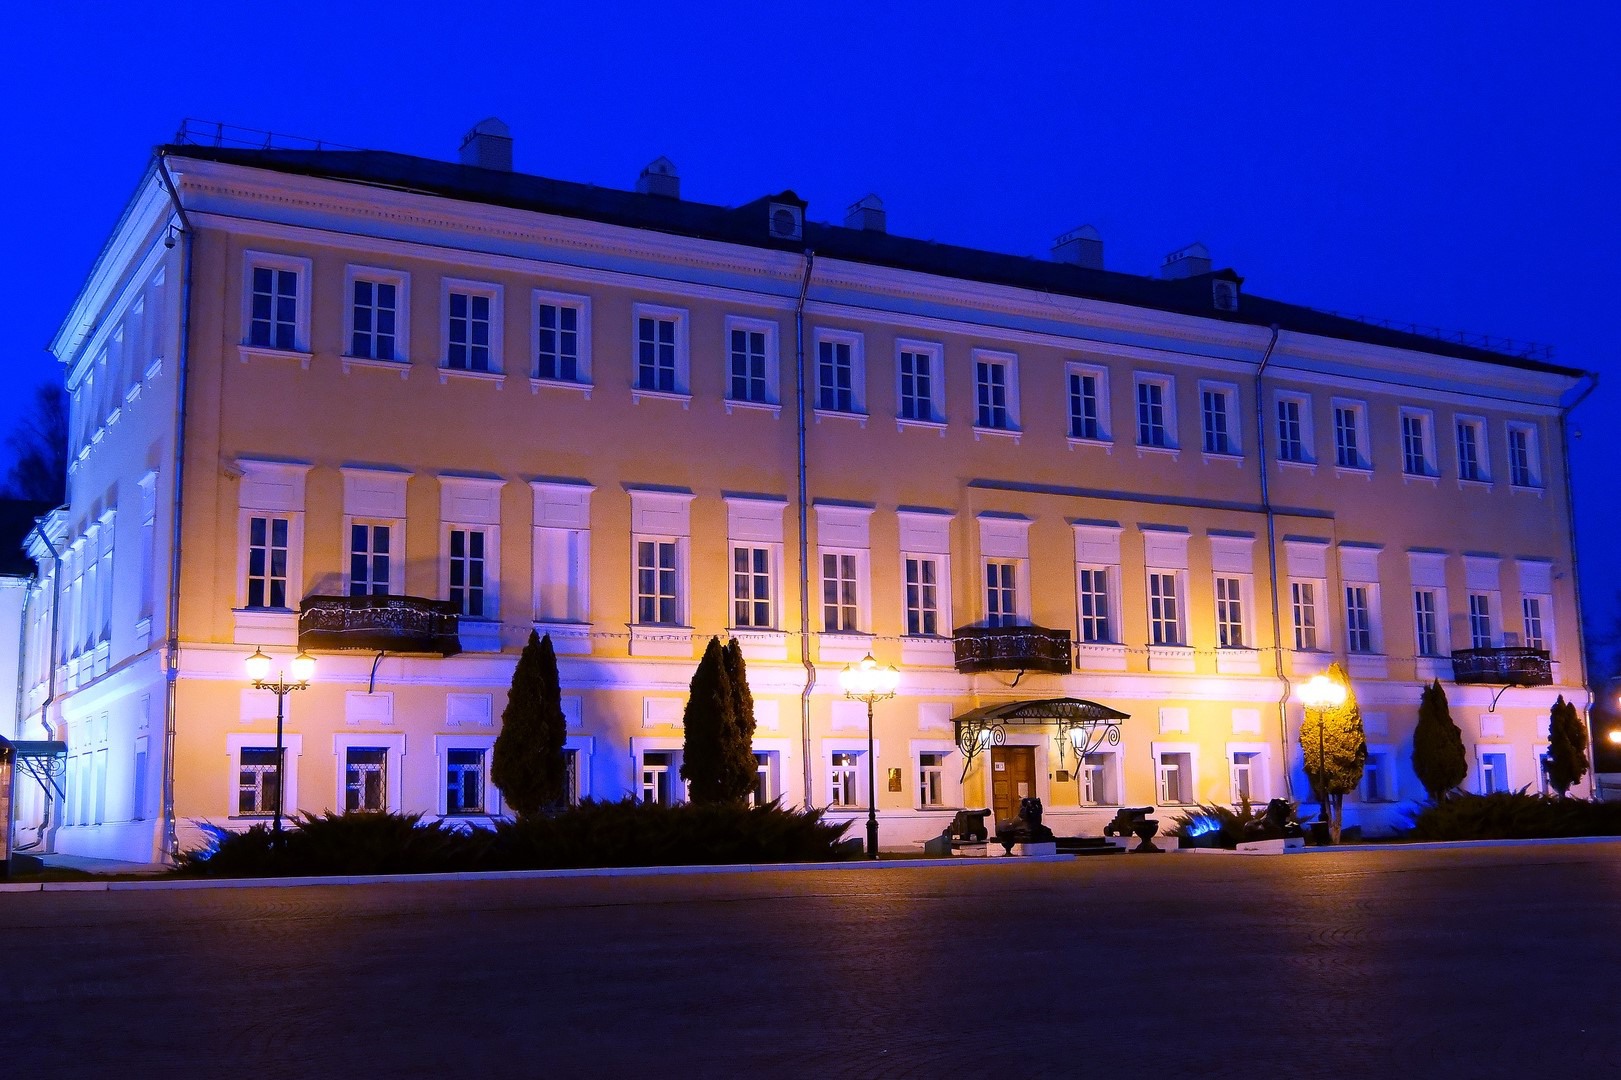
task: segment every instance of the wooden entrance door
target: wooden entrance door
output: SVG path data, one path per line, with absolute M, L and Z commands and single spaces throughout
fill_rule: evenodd
M 996 822 L 1001 823 L 1010 822 L 1017 817 L 1021 798 L 1036 795 L 1034 746 L 1002 746 L 990 748 L 990 758 L 992 805 Z

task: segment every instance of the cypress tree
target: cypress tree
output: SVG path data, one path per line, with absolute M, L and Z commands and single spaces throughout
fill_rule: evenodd
M 744 656 L 739 642 L 733 637 L 724 649 L 725 664 L 733 696 L 732 717 L 733 722 L 725 754 L 729 768 L 734 775 L 726 786 L 736 800 L 744 800 L 753 789 L 757 773 L 757 764 L 752 747 L 755 728 L 754 704 L 748 681 Z
M 561 706 L 560 680 L 554 648 L 548 634 L 543 640 L 533 629 L 514 671 L 507 704 L 502 715 L 502 727 L 494 745 L 491 776 L 509 806 L 521 817 L 531 816 L 562 801 L 566 776 L 564 749 L 566 722 Z
M 1587 748 L 1588 742 L 1587 733 L 1573 703 L 1567 703 L 1561 694 L 1550 709 L 1549 744 L 1546 768 L 1549 783 L 1565 798 L 1571 786 L 1578 784 L 1588 770 Z
M 688 782 L 690 800 L 695 803 L 722 803 L 734 798 L 727 786 L 726 747 L 731 740 L 729 733 L 736 728 L 733 714 L 736 698 L 730 682 L 724 650 L 717 637 L 712 637 L 690 683 L 688 700 L 683 715 L 684 741 L 681 777 Z
M 1468 775 L 1468 766 L 1461 731 L 1451 717 L 1445 692 L 1438 679 L 1423 691 L 1413 738 L 1412 765 L 1415 773 L 1433 802 L 1439 802 L 1446 794 L 1460 785 Z
M 1329 827 L 1332 840 L 1337 843 L 1340 839 L 1344 795 L 1355 789 L 1363 777 L 1367 758 L 1367 746 L 1359 706 L 1346 673 L 1337 662 L 1330 665 L 1328 676 L 1345 688 L 1346 696 L 1339 706 L 1323 709 L 1307 708 L 1299 736 L 1306 773 L 1328 810 Z

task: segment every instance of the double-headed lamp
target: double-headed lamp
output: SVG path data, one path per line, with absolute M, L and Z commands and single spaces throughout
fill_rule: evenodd
M 840 673 L 840 687 L 848 697 L 859 699 L 881 699 L 895 695 L 899 682 L 899 672 L 894 666 L 880 666 L 869 652 L 859 663 L 846 666 Z
M 1312 677 L 1302 689 L 1301 696 L 1306 706 L 1317 709 L 1325 709 L 1339 707 L 1346 699 L 1346 688 L 1339 682 L 1323 674 L 1319 674 Z

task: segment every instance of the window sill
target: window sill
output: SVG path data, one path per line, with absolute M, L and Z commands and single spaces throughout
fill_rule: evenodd
M 686 626 L 653 626 L 629 623 L 630 637 L 630 653 L 634 656 L 641 656 L 692 659 L 694 630 Z
M 942 421 L 905 418 L 897 417 L 896 422 L 897 432 L 901 432 L 908 428 L 924 430 L 936 430 L 942 438 L 946 435 L 947 423 Z
M 746 660 L 775 660 L 782 661 L 788 659 L 788 634 L 782 630 L 762 628 L 728 628 L 727 634 L 738 641 Z
M 1094 439 L 1071 436 L 1067 438 L 1068 447 L 1073 450 L 1079 447 L 1089 447 L 1100 448 L 1107 454 L 1112 455 L 1113 445 L 1112 440 L 1104 439 Z
M 953 639 L 949 637 L 916 635 L 901 638 L 901 659 L 903 664 L 908 666 L 952 668 L 955 662 L 955 649 Z
M 1494 486 L 1493 482 L 1487 480 L 1459 478 L 1458 482 L 1459 490 L 1474 489 L 1490 492 Z
M 554 651 L 559 655 L 590 655 L 592 651 L 592 623 L 536 621 L 532 624 L 535 631 L 543 637 L 548 636 L 552 637 Z
M 1510 493 L 1517 494 L 1533 495 L 1538 498 L 1542 498 L 1545 490 L 1542 486 L 1534 486 L 1514 485 L 1510 484 Z
M 1278 459 L 1276 463 L 1279 468 L 1306 472 L 1309 475 L 1315 475 L 1317 471 L 1317 464 L 1311 461 L 1287 459 Z
M 440 366 L 439 371 L 439 380 L 441 384 L 446 384 L 452 378 L 492 383 L 499 389 L 503 388 L 506 377 L 504 373 L 497 371 L 481 371 Z
M 865 658 L 871 651 L 874 638 L 872 634 L 859 632 L 825 632 L 816 633 L 818 661 L 833 662 L 837 661 L 856 662 Z
M 464 616 L 458 619 L 458 634 L 462 649 L 466 652 L 497 653 L 501 651 L 501 623 L 497 620 Z
M 1076 667 L 1092 670 L 1126 671 L 1128 666 L 1126 645 L 1120 643 L 1102 642 L 1076 642 L 1075 647 Z
M 1373 468 L 1364 466 L 1335 465 L 1335 478 L 1343 478 L 1349 476 L 1359 476 L 1365 479 L 1371 480 L 1373 473 Z
M 1150 671 L 1160 671 L 1182 673 L 1192 673 L 1195 669 L 1195 652 L 1191 646 L 1150 645 L 1148 649 L 1148 666 Z
M 297 611 L 285 608 L 233 608 L 234 633 L 233 641 L 237 644 L 284 646 L 297 646 Z
M 342 374 L 348 375 L 353 368 L 358 368 L 397 372 L 402 380 L 408 378 L 411 368 L 409 361 L 391 360 L 382 360 L 371 358 L 345 355 L 340 357 Z
M 125 400 L 127 404 L 133 404 L 140 396 L 142 384 L 137 381 L 128 388 L 125 394 Z
M 781 403 L 752 401 L 727 398 L 724 403 L 726 414 L 731 415 L 735 409 L 758 412 L 769 412 L 774 418 L 780 417 L 781 409 Z
M 1427 482 L 1433 486 L 1438 486 L 1439 476 L 1434 474 L 1416 474 L 1403 471 L 1403 482 L 1407 483 L 1415 481 L 1422 481 Z
M 1229 462 L 1236 467 L 1242 467 L 1244 463 L 1244 456 L 1240 454 L 1206 451 L 1202 453 L 1203 463 L 1208 464 L 1215 462 Z
M 1218 674 L 1260 674 L 1261 663 L 1259 650 L 1241 647 L 1227 647 L 1216 650 L 1216 666 Z
M 865 412 L 861 412 L 825 409 L 818 408 L 813 410 L 813 415 L 818 423 L 825 419 L 853 420 L 858 422 L 861 427 L 865 428 L 869 415 Z
M 122 413 L 122 408 L 114 408 L 106 416 L 105 426 L 109 429 L 113 427 L 121 417 Z
M 1157 446 L 1138 444 L 1136 448 L 1139 459 L 1147 455 L 1167 456 L 1175 460 L 1179 459 L 1181 451 L 1179 447 L 1169 446 Z
M 684 410 L 690 407 L 691 397 L 690 393 L 654 390 L 632 387 L 632 403 L 638 403 L 644 399 L 672 401 L 681 403 Z
M 1015 428 L 982 427 L 977 425 L 972 428 L 976 442 L 985 437 L 992 437 L 1011 438 L 1016 445 L 1020 442 L 1022 435 L 1022 430 Z
M 247 363 L 253 360 L 275 360 L 298 359 L 303 370 L 308 370 L 313 356 L 311 352 L 296 350 L 287 350 L 243 344 L 239 346 L 239 358 L 242 363 Z
M 1382 679 L 1388 677 L 1388 659 L 1384 654 L 1351 652 L 1347 656 L 1347 672 L 1351 677 L 1374 678 Z
M 164 357 L 160 355 L 155 357 L 145 371 L 145 380 L 149 383 L 156 380 L 162 373 L 163 369 Z
M 585 399 L 589 401 L 594 385 L 588 381 L 579 381 L 530 377 L 529 383 L 532 394 L 539 394 L 543 388 L 570 390 L 582 393 Z

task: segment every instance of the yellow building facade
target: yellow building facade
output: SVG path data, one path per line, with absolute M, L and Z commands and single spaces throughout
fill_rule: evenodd
M 1057 832 L 1094 833 L 1122 806 L 1155 806 L 1162 821 L 1189 804 L 1309 797 L 1296 743 L 1302 682 L 1337 659 L 1348 669 L 1369 736 L 1369 776 L 1347 800 L 1347 822 L 1379 831 L 1422 792 L 1407 763 L 1421 686 L 1441 679 L 1470 753 L 1472 790 L 1536 786 L 1554 696 L 1585 704 L 1564 449 L 1564 414 L 1583 389 L 1581 371 L 1374 328 L 1254 296 L 1192 248 L 1154 279 L 1106 271 L 1073 237 L 1048 261 L 971 252 L 887 235 L 875 199 L 856 204 L 844 226 L 814 224 L 791 192 L 728 209 L 687 202 L 662 158 L 629 193 L 512 174 L 493 128 L 471 139 L 495 169 L 376 153 L 164 147 L 55 341 L 73 399 L 71 500 L 34 539 L 45 603 L 32 603 L 22 735 L 67 743 L 64 790 L 21 800 L 18 827 L 59 851 L 147 860 L 195 843 L 202 820 L 238 828 L 265 818 L 274 799 L 275 694 L 250 687 L 242 660 L 261 647 L 281 670 L 302 643 L 317 659 L 313 685 L 285 697 L 286 809 L 387 808 L 482 822 L 505 811 L 487 770 L 517 652 L 532 629 L 551 636 L 559 656 L 576 797 L 678 799 L 685 689 L 708 638 L 737 636 L 749 661 L 761 795 L 861 819 L 873 794 L 885 848 L 911 848 L 968 806 L 1010 817 L 1020 794 L 1040 797 Z M 958 721 L 977 707 L 1050 698 L 1092 702 L 1129 717 L 1082 761 L 1059 724 L 1007 723 L 983 750 Z M 875 707 L 876 792 L 868 792 L 867 707 L 840 694 L 838 672 L 868 653 L 900 670 L 900 693 Z M 1486 682 L 1455 682 L 1454 650 L 1484 656 Z M 1501 674 L 1540 653 L 1552 680 Z

